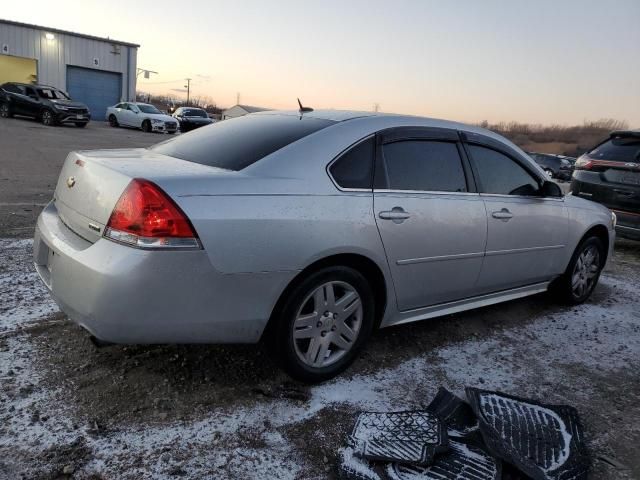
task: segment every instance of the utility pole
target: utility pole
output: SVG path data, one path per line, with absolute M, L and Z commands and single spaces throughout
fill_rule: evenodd
M 236 104 L 238 104 L 239 106 L 240 102 L 240 92 L 237 92 L 236 99 Z
M 185 84 L 185 88 L 187 88 L 187 98 L 186 102 L 187 106 L 189 105 L 190 91 L 190 84 L 191 78 L 186 78 L 187 84 L 186 86 Z
M 374 112 L 378 112 L 379 111 L 379 107 L 380 107 L 379 103 L 374 103 Z

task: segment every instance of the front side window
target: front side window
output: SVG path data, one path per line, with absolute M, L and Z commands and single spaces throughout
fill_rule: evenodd
M 63 100 L 68 98 L 64 92 L 58 90 L 47 88 L 43 88 L 45 89 L 38 89 L 39 96 L 42 98 L 48 99 L 52 99 L 54 100 L 59 99 Z
M 375 141 L 373 136 L 359 143 L 343 154 L 331 165 L 330 170 L 331 175 L 337 184 L 342 188 L 372 189 L 373 164 L 375 149 Z
M 36 96 L 36 93 L 34 89 L 30 87 L 26 87 L 25 89 L 25 93 L 27 96 L 34 97 Z
M 456 144 L 450 142 L 415 140 L 410 141 L 400 141 L 383 145 L 383 152 L 389 189 L 394 190 L 440 191 L 447 192 L 467 192 L 464 170 L 461 158 Z
M 510 195 L 538 195 L 539 187 L 537 180 L 531 174 L 515 161 L 509 157 L 497 151 L 485 147 L 474 145 L 469 145 L 469 150 L 477 169 L 483 193 Z

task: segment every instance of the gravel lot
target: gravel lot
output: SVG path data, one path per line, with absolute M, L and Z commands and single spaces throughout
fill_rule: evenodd
M 0 233 L 0 479 L 142 479 L 151 478 L 314 479 L 335 478 L 336 450 L 343 445 L 358 410 L 390 410 L 423 408 L 442 385 L 461 395 L 464 386 L 475 386 L 575 406 L 581 414 L 594 458 L 594 479 L 640 479 L 640 383 L 637 373 L 640 365 L 640 243 L 618 240 L 616 253 L 589 303 L 572 309 L 557 305 L 544 295 L 377 332 L 361 357 L 345 375 L 313 388 L 293 382 L 276 369 L 260 346 L 117 346 L 96 349 L 83 331 L 60 314 L 37 279 L 30 262 L 35 206 L 49 199 L 58 170 L 69 148 L 144 146 L 167 137 L 92 125 L 86 130 L 67 128 L 41 130 L 35 122 L 0 120 L 3 148 L 0 152 L 0 201 L 4 208 Z M 34 211 L 23 212 L 26 203 Z

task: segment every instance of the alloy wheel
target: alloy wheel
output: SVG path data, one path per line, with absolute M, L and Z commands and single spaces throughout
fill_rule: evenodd
M 9 107 L 8 105 L 3 103 L 4 104 L 0 104 L 0 116 L 4 118 L 7 118 L 9 115 Z
M 53 124 L 53 117 L 52 113 L 48 110 L 45 110 L 42 114 L 42 123 L 45 125 L 49 126 Z
M 596 246 L 590 245 L 584 249 L 577 259 L 572 275 L 571 289 L 576 298 L 582 297 L 594 288 L 600 268 L 600 254 Z
M 363 307 L 360 296 L 354 287 L 344 281 L 331 281 L 321 285 L 311 292 L 303 301 L 293 324 L 293 338 L 296 356 L 306 365 L 315 368 L 322 368 L 333 364 L 349 352 L 356 342 L 362 326 L 363 318 Z

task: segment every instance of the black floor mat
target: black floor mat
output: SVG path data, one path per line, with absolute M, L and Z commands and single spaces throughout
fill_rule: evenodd
M 478 432 L 478 422 L 474 413 L 469 404 L 457 396 L 446 389 L 441 387 L 434 398 L 426 408 L 426 410 L 436 415 L 445 423 L 449 437 L 464 439 L 471 437 Z
M 490 452 L 515 466 L 534 480 L 579 480 L 586 479 L 590 465 L 589 457 L 584 443 L 582 428 L 576 411 L 573 407 L 545 405 L 533 401 L 496 392 L 467 388 L 466 396 L 479 421 L 479 427 L 484 441 Z
M 501 461 L 494 458 L 486 452 L 476 447 L 457 442 L 449 441 L 450 451 L 437 456 L 434 461 L 433 465 L 425 467 L 397 464 L 390 464 L 387 469 L 388 476 L 393 480 L 501 480 Z
M 353 446 L 355 455 L 372 460 L 390 461 L 402 463 L 411 463 L 419 465 L 427 465 L 431 463 L 435 454 L 447 450 L 447 435 L 444 425 L 435 414 L 425 411 L 405 411 L 401 412 L 384 413 L 366 412 L 360 414 L 351 435 L 351 442 Z

